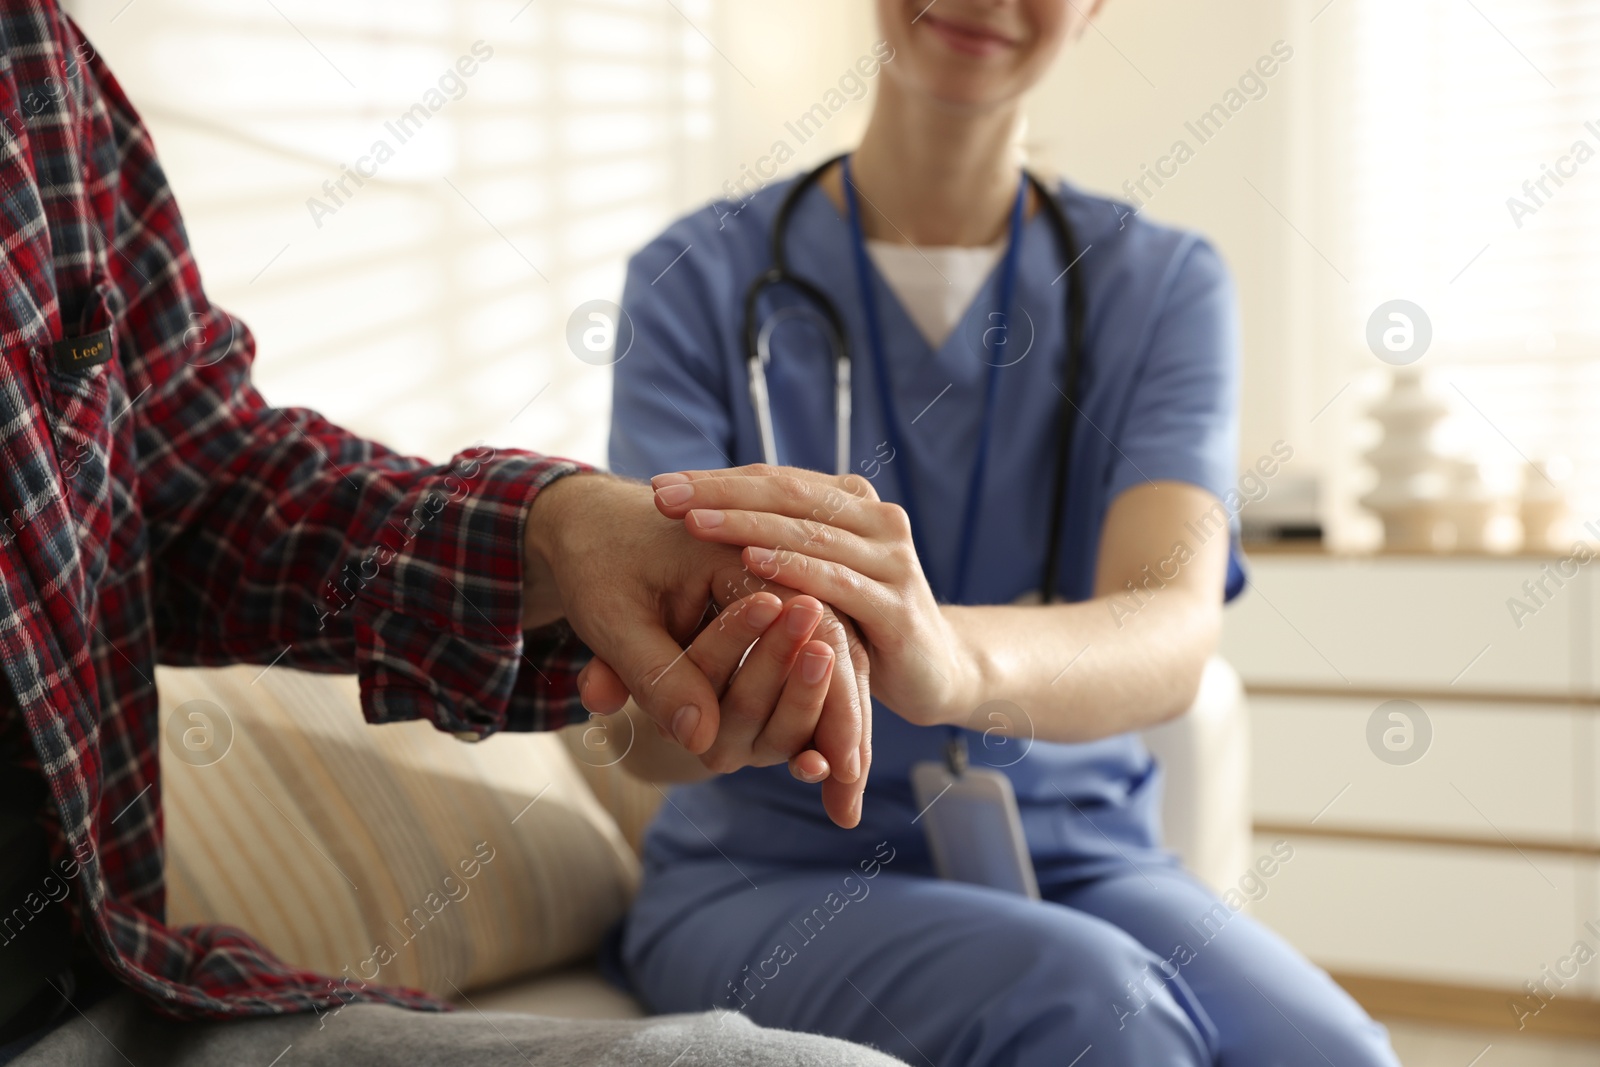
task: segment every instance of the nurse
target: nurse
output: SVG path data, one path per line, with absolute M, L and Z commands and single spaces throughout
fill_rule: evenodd
M 773 263 L 773 222 L 792 182 L 680 220 L 632 260 L 623 303 L 636 339 L 617 369 L 610 460 L 620 473 L 656 478 L 658 508 L 702 539 L 744 546 L 748 570 L 826 601 L 856 621 L 870 654 L 875 762 L 857 827 L 840 830 L 784 768 L 753 769 L 675 789 L 646 837 L 644 883 L 618 944 L 618 964 L 643 1001 L 660 1013 L 721 1008 L 763 1024 L 871 1043 L 913 1064 L 970 1065 L 1169 1064 L 1395 1066 L 1386 1035 L 1326 974 L 1190 876 L 1162 845 L 1157 819 L 1161 774 L 1135 732 L 1183 712 L 1216 641 L 1224 593 L 1237 589 L 1225 497 L 1234 481 L 1238 342 L 1232 286 L 1210 245 L 1061 182 L 1048 189 L 1070 224 L 1077 260 L 1067 262 L 1039 191 L 1025 181 L 1017 145 L 1023 96 L 1093 13 L 1067 0 L 876 0 L 885 61 L 869 127 L 858 149 L 801 193 L 785 232 L 789 269 L 817 292 L 770 286 L 756 302 L 772 416 L 767 435 L 750 402 L 743 296 Z M 945 760 L 952 738 L 1011 782 L 1041 899 L 936 878 L 909 777 L 913 764 Z M 855 357 L 849 397 L 849 478 L 838 472 L 834 362 L 817 295 L 835 310 Z M 1070 463 L 1056 531 L 1057 442 L 1070 426 Z M 1084 332 L 1078 381 L 1064 367 L 1072 329 Z M 759 463 L 772 447 L 784 469 L 724 470 Z

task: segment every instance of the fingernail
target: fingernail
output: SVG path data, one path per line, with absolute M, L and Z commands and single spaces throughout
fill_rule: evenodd
M 680 707 L 672 718 L 672 736 L 677 737 L 678 743 L 687 749 L 694 740 L 694 728 L 699 725 L 699 709 L 691 704 L 686 707 Z
M 764 564 L 772 562 L 776 557 L 776 552 L 770 549 L 759 547 L 749 547 L 747 551 L 751 560 L 758 564 Z
M 862 762 L 859 750 L 855 750 L 848 755 L 846 761 L 846 770 L 852 782 L 859 780 L 862 770 Z M 858 797 L 857 804 L 857 812 L 859 815 L 859 806 L 860 802 Z
M 652 478 L 651 483 L 653 487 L 658 488 L 665 486 L 683 484 L 690 481 L 689 477 L 682 473 L 663 473 Z
M 807 635 L 814 629 L 823 614 L 820 605 L 812 604 L 800 604 L 791 609 L 787 623 L 788 630 L 791 636 L 800 637 Z
M 858 793 L 853 802 L 851 810 L 855 823 L 859 825 L 862 809 L 863 795 Z
M 679 709 L 673 716 L 672 725 L 673 733 L 680 745 L 688 749 L 700 719 L 700 710 L 694 706 L 690 705 Z
M 692 498 L 694 494 L 693 486 L 686 484 L 670 484 L 656 489 L 656 496 L 665 506 L 675 506 L 683 504 Z
M 745 619 L 748 626 L 755 631 L 764 631 L 775 621 L 782 609 L 782 601 L 763 599 L 752 602 L 745 610 Z
M 807 684 L 815 686 L 821 683 L 827 674 L 832 660 L 831 656 L 813 652 L 807 652 L 802 657 L 802 677 Z
M 718 528 L 725 523 L 725 513 L 719 510 L 696 510 L 689 513 L 698 527 L 706 529 Z M 687 491 L 690 487 L 684 487 Z M 673 502 L 668 501 L 669 505 Z

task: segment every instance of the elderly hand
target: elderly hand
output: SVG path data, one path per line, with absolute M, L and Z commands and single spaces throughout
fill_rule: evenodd
M 694 758 L 657 725 L 651 733 L 661 737 L 632 735 L 634 712 L 605 723 L 606 733 L 627 751 L 625 766 L 647 780 L 696 780 L 710 773 L 727 773 L 745 766 L 768 766 L 787 761 L 794 777 L 813 784 L 830 776 L 828 760 L 809 746 L 816 731 L 836 657 L 830 644 L 811 638 L 824 616 L 824 606 L 809 596 L 797 596 L 785 603 L 771 592 L 759 592 L 734 603 L 705 627 L 685 652 L 685 659 L 703 673 L 719 696 L 720 730 L 711 750 Z M 624 684 L 605 663 L 596 659 L 585 669 L 580 683 L 586 708 L 597 715 L 611 716 L 630 699 Z
M 775 728 L 768 727 L 782 697 L 766 672 L 767 685 L 747 684 L 735 709 L 725 716 L 719 689 L 700 664 L 719 660 L 716 650 L 744 639 L 747 648 L 755 634 L 740 634 L 732 621 L 692 658 L 684 651 L 714 601 L 725 607 L 763 590 L 786 602 L 799 594 L 747 571 L 735 549 L 698 542 L 657 513 L 648 487 L 607 475 L 578 473 L 561 479 L 537 493 L 527 519 L 524 627 L 533 628 L 564 616 L 600 661 L 579 677 L 586 706 L 597 711 L 620 708 L 619 689 L 631 694 L 644 713 L 691 752 L 721 769 L 798 757 L 813 747 L 830 769 L 822 790 L 829 817 L 844 827 L 857 824 L 870 760 L 870 708 L 865 651 L 849 626 L 826 610 L 815 624 L 815 633 L 849 669 L 832 671 L 813 734 L 797 741 L 794 714 L 786 713 Z M 748 696 L 759 689 L 768 695 L 764 708 Z M 811 603 L 790 610 L 809 618 Z

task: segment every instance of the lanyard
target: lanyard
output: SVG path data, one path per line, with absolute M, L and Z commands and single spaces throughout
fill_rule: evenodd
M 1006 344 L 1014 297 L 1026 203 L 1027 180 L 1025 173 L 1019 183 L 1011 214 L 1008 244 L 1000 276 L 999 311 L 990 316 L 1000 321 L 983 333 L 988 366 L 985 388 L 985 401 L 973 469 L 970 475 L 953 582 L 946 602 L 959 602 L 965 588 L 979 512 L 998 392 L 1000 360 L 998 350 Z M 858 284 L 866 320 L 875 381 L 888 442 L 895 455 L 904 455 L 883 343 L 881 324 L 872 281 L 856 187 L 852 177 L 850 157 L 843 159 L 842 167 Z M 912 527 L 914 543 L 927 544 L 909 470 L 902 466 L 896 469 L 903 500 Z

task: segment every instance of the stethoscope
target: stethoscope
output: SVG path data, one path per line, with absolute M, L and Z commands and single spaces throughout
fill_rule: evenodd
M 865 255 L 854 185 L 850 175 L 848 154 L 825 161 L 794 184 L 780 205 L 772 227 L 773 265 L 749 286 L 744 303 L 744 335 L 751 403 L 755 411 L 764 463 L 779 464 L 766 367 L 771 358 L 771 336 L 777 327 L 793 317 L 820 314 L 834 362 L 836 473 L 850 471 L 850 435 L 853 359 L 849 336 L 836 304 L 818 286 L 791 271 L 787 257 L 787 233 L 795 211 L 802 198 L 833 165 L 843 165 L 864 300 L 867 306 L 880 399 L 885 405 L 885 423 L 892 440 L 898 431 L 889 402 L 882 349 L 873 302 L 866 282 Z M 1085 294 L 1080 272 L 1073 272 L 1079 258 L 1074 232 L 1059 202 L 1039 178 L 1024 169 L 1013 214 L 1011 245 L 1007 253 L 1013 267 L 1020 240 L 1025 188 L 1032 187 L 1053 230 L 1065 269 L 1068 340 L 1064 384 L 1058 424 L 1048 546 L 1039 595 L 1044 604 L 1057 600 L 1061 548 L 1085 342 Z M 808 305 L 785 307 L 763 321 L 758 319 L 758 302 L 764 293 L 784 285 L 803 295 Z M 960 593 L 978 503 L 970 495 L 955 592 Z M 987 417 L 974 473 L 974 486 L 980 485 L 989 421 Z M 918 518 L 912 505 L 910 481 L 901 467 L 901 487 L 916 530 Z M 996 363 L 991 362 L 989 401 L 993 402 Z

